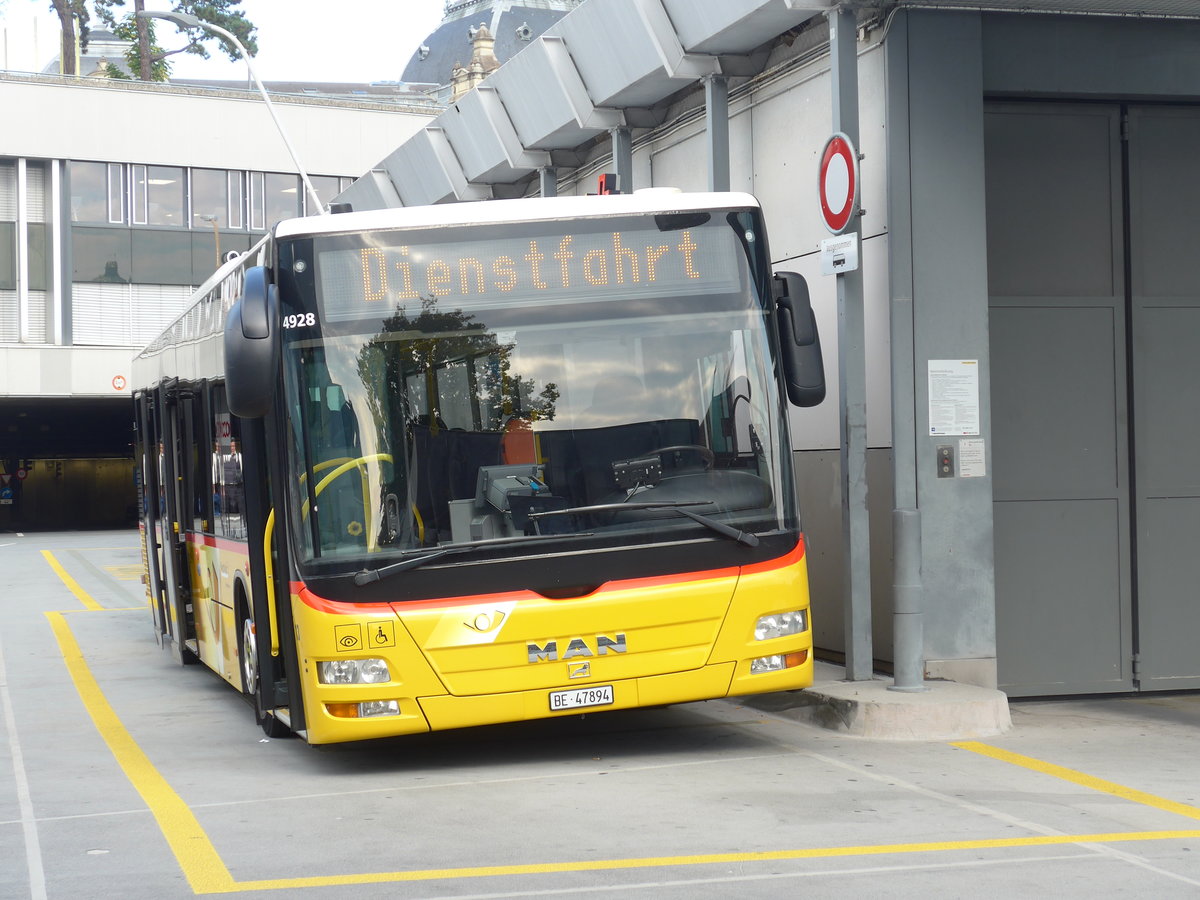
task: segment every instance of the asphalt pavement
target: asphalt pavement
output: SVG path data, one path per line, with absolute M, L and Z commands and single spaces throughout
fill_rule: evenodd
M 0 898 L 169 898 L 213 894 L 314 898 L 711 897 L 849 896 L 854 897 L 1200 897 L 1200 693 L 1010 702 L 1011 729 L 988 737 L 950 740 L 874 739 L 828 730 L 745 702 L 717 701 L 318 748 L 263 736 L 239 695 L 200 666 L 180 667 L 154 643 L 134 532 L 14 533 L 0 534 Z

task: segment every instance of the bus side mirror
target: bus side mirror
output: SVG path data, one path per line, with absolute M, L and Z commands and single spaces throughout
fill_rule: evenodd
M 263 265 L 246 269 L 242 296 L 235 302 L 227 317 L 224 338 L 227 400 L 231 413 L 243 418 L 260 418 L 271 409 L 280 359 L 279 306 L 276 286 L 270 282 L 268 270 Z
M 800 274 L 789 272 L 778 272 L 773 277 L 773 294 L 776 305 L 776 321 L 778 326 L 780 354 L 788 397 L 791 403 L 800 407 L 812 407 L 820 404 L 825 397 L 826 390 L 820 339 L 811 305 L 807 283 Z

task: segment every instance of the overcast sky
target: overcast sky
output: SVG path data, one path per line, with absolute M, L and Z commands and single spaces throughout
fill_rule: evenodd
M 262 80 L 287 80 L 364 82 L 398 80 L 410 55 L 443 18 L 444 0 L 242 0 L 241 9 L 256 27 L 259 50 L 254 67 Z M 57 55 L 58 25 L 48 0 L 0 0 L 0 15 L 4 18 L 3 44 L 0 48 L 0 68 L 38 70 Z M 244 64 L 231 62 L 219 51 L 212 50 L 209 61 L 186 53 L 171 58 L 174 77 L 233 79 L 247 76 Z M 168 49 L 182 45 L 172 23 L 158 22 L 159 43 Z M 171 9 L 170 0 L 146 0 L 147 9 Z M 36 66 L 27 61 L 37 54 Z

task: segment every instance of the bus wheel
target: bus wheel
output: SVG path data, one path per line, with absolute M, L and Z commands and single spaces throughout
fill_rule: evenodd
M 267 737 L 278 738 L 290 736 L 290 728 L 281 722 L 272 714 L 264 711 L 259 695 L 259 675 L 255 624 L 248 615 L 243 614 L 241 631 L 239 635 L 239 654 L 241 662 L 243 692 L 254 707 L 256 720 Z
M 255 627 L 253 620 L 247 616 L 243 618 L 239 644 L 239 652 L 241 664 L 243 692 L 252 698 L 256 695 L 258 683 L 258 666 Z

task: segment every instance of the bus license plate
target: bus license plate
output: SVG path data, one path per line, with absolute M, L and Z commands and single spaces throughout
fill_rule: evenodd
M 613 685 L 599 685 L 585 688 L 553 692 L 549 693 L 549 705 L 551 711 L 579 708 L 584 708 L 610 705 L 614 703 Z

